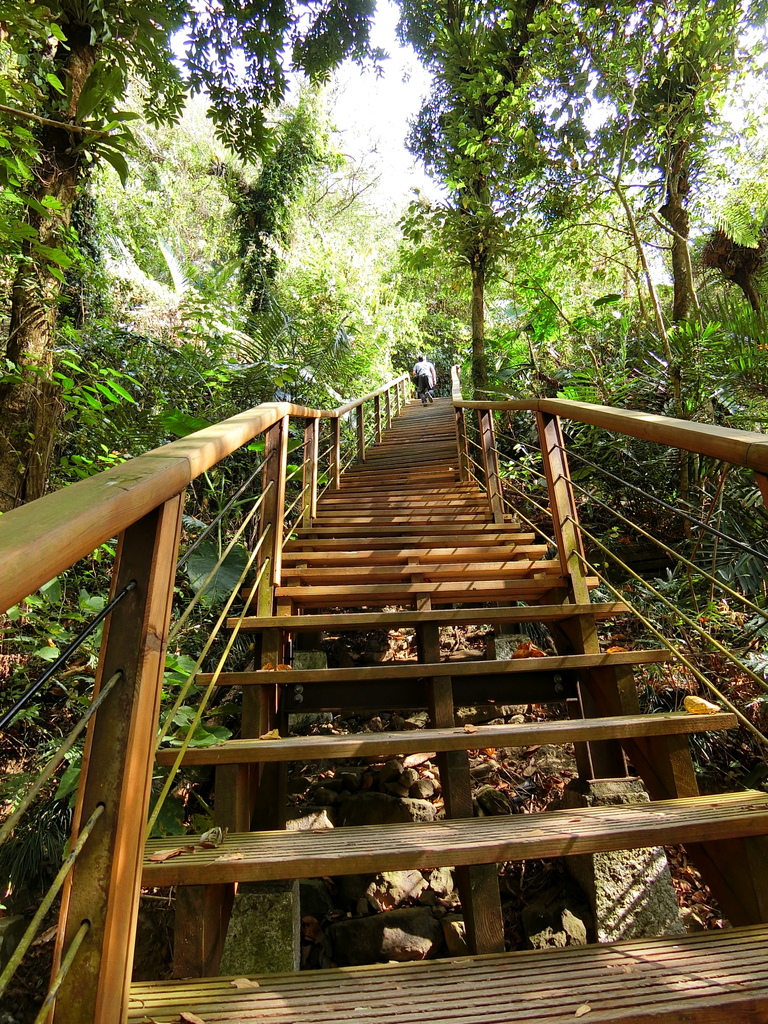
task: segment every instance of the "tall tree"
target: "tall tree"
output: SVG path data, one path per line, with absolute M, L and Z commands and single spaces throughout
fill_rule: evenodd
M 13 286 L 7 356 L 11 369 L 0 381 L 0 511 L 43 494 L 58 415 L 56 388 L 51 382 L 58 304 L 75 195 L 86 169 L 98 158 L 108 159 L 122 175 L 126 173 L 124 150 L 132 141 L 125 123 L 133 115 L 116 110 L 131 76 L 147 83 L 147 115 L 158 121 L 178 118 L 186 88 L 209 93 L 217 134 L 243 157 L 258 152 L 265 142 L 264 106 L 281 100 L 286 88 L 285 51 L 291 52 L 293 65 L 319 78 L 348 54 L 361 60 L 370 53 L 367 40 L 373 0 L 327 0 L 318 7 L 307 0 L 261 0 L 254 4 L 199 5 L 189 0 L 134 0 L 127 5 L 117 0 L 54 0 L 23 3 L 0 0 L 0 43 L 17 72 L 14 100 L 0 106 L 0 131 L 8 146 L 22 124 L 36 132 L 35 165 L 23 181 L 17 174 L 6 178 L 15 200 L 25 207 L 17 273 Z M 172 37 L 184 25 L 189 33 L 183 74 L 175 60 Z
M 542 157 L 531 120 L 525 76 L 530 66 L 529 51 L 536 34 L 536 16 L 549 0 L 526 0 L 501 6 L 481 0 L 448 0 L 448 4 L 404 0 L 401 6 L 400 35 L 413 46 L 433 76 L 434 88 L 413 126 L 408 145 L 449 193 L 449 201 L 436 209 L 436 221 L 451 248 L 471 272 L 472 382 L 478 397 L 487 389 L 488 376 L 485 349 L 485 287 L 503 252 L 507 222 L 515 211 L 513 183 Z

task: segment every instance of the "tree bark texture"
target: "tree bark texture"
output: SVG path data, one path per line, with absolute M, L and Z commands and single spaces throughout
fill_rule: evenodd
M 689 246 L 689 214 L 685 204 L 690 188 L 687 154 L 689 144 L 685 141 L 677 144 L 673 149 L 667 179 L 667 193 L 665 202 L 658 211 L 673 231 L 671 253 L 674 291 L 672 319 L 676 324 L 688 319 L 696 305 L 693 283 Z
M 488 378 L 485 351 L 485 328 L 484 305 L 485 266 L 480 253 L 474 253 L 472 264 L 472 290 L 471 313 L 472 335 L 472 381 L 475 400 L 486 398 L 486 393 Z
M 57 389 L 51 378 L 61 284 L 51 271 L 52 264 L 41 256 L 39 247 L 60 248 L 63 237 L 70 225 L 72 208 L 75 200 L 82 153 L 73 151 L 77 140 L 69 132 L 47 125 L 40 132 L 40 162 L 35 169 L 37 181 L 33 197 L 39 202 L 53 198 L 62 206 L 46 215 L 28 208 L 27 221 L 36 234 L 24 247 L 13 285 L 9 332 L 5 355 L 17 366 L 19 379 L 0 385 L 0 510 L 4 511 L 41 496 L 44 492 L 62 408 Z M 90 42 L 90 31 L 84 26 L 75 26 L 67 39 L 68 51 L 62 48 L 63 62 L 56 68 L 60 78 L 71 82 L 71 98 L 62 118 L 73 124 L 82 90 L 94 66 L 96 54 Z

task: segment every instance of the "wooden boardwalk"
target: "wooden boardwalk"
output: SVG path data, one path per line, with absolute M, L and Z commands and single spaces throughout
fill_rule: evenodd
M 268 608 L 250 609 L 241 625 L 256 641 L 261 668 L 218 676 L 218 685 L 244 688 L 243 738 L 185 754 L 185 763 L 217 765 L 217 818 L 231 830 L 221 847 L 150 860 L 169 840 L 148 844 L 142 880 L 149 886 L 177 886 L 177 937 L 184 932 L 183 955 L 175 969 L 193 980 L 133 985 L 129 1016 L 132 1024 L 193 1013 L 209 1024 L 327 1024 L 346 1020 L 370 1024 L 561 1024 L 583 1017 L 587 1022 L 739 1024 L 768 1024 L 768 844 L 768 794 L 755 792 L 700 797 L 688 750 L 688 732 L 735 726 L 734 716 L 639 715 L 632 666 L 668 661 L 666 649 L 605 653 L 598 644 L 596 622 L 625 612 L 621 603 L 591 603 L 588 595 L 596 581 L 582 574 L 565 525 L 575 513 L 553 473 L 551 503 L 560 549 L 554 552 L 511 514 L 500 516 L 478 483 L 461 477 L 451 402 L 439 399 L 431 406 L 410 402 L 364 459 L 344 473 L 339 489 L 326 491 L 311 522 L 294 530 L 284 548 L 282 573 Z M 455 867 L 471 956 L 436 961 L 255 977 L 249 988 L 215 977 L 223 933 L 220 901 L 236 882 L 433 867 L 448 863 Z M 571 855 L 684 841 L 735 927 L 725 932 L 547 951 L 506 953 L 496 865 L 503 861 Z M 368 826 L 304 833 L 284 830 L 280 765 L 289 762 L 435 751 L 446 818 L 429 824 Z M 653 802 L 493 818 L 474 818 L 467 751 L 485 745 L 554 743 L 575 742 L 581 780 L 628 778 L 630 765 L 642 778 Z M 406 627 L 416 630 L 419 660 L 352 669 L 273 670 L 290 661 L 291 651 L 312 649 L 323 632 Z M 430 728 L 424 732 L 258 739 L 289 711 L 419 706 L 429 711 Z M 489 624 L 499 631 L 533 622 L 550 625 L 558 651 L 545 657 L 458 663 L 441 659 L 439 629 L 445 625 Z M 567 701 L 572 720 L 481 728 L 472 734 L 456 727 L 455 706 L 492 697 L 500 703 Z M 160 751 L 158 761 L 170 764 L 174 751 Z

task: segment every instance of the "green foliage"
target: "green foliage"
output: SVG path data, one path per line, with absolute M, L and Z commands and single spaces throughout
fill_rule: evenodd
M 236 545 L 220 563 L 221 554 L 217 544 L 205 540 L 191 554 L 186 564 L 185 570 L 195 594 L 202 591 L 201 602 L 206 607 L 222 604 L 231 594 L 247 565 L 248 553 L 244 547 Z
M 323 122 L 318 95 L 305 90 L 296 108 L 285 115 L 277 129 L 277 140 L 273 151 L 264 159 L 257 181 L 251 186 L 241 178 L 231 179 L 229 189 L 237 231 L 237 250 L 240 261 L 240 275 L 244 294 L 251 297 L 252 309 L 255 314 L 265 305 L 267 284 L 275 279 L 280 261 L 280 252 L 289 242 L 293 209 L 314 171 L 333 158 L 328 147 L 328 128 Z

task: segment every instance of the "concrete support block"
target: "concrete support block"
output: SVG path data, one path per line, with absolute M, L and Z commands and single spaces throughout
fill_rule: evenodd
M 273 882 L 241 883 L 238 888 L 227 932 L 220 968 L 220 975 L 242 975 L 258 973 L 275 973 L 299 970 L 300 961 L 300 905 L 298 880 Z
M 295 650 L 293 657 L 293 669 L 298 670 L 323 670 L 327 668 L 327 654 L 321 650 Z M 331 724 L 334 715 L 330 712 L 318 712 L 307 714 L 296 713 L 288 713 L 288 726 L 291 731 L 295 730 L 302 731 L 316 724 Z
M 602 942 L 666 935 L 680 935 L 685 933 L 666 857 L 662 848 L 656 847 L 568 857 L 564 860 L 568 869 L 587 894 L 593 909 L 597 941 Z M 569 784 L 564 794 L 563 805 L 569 807 L 601 806 L 649 801 L 640 779 L 606 779 L 587 782 L 577 780 Z

